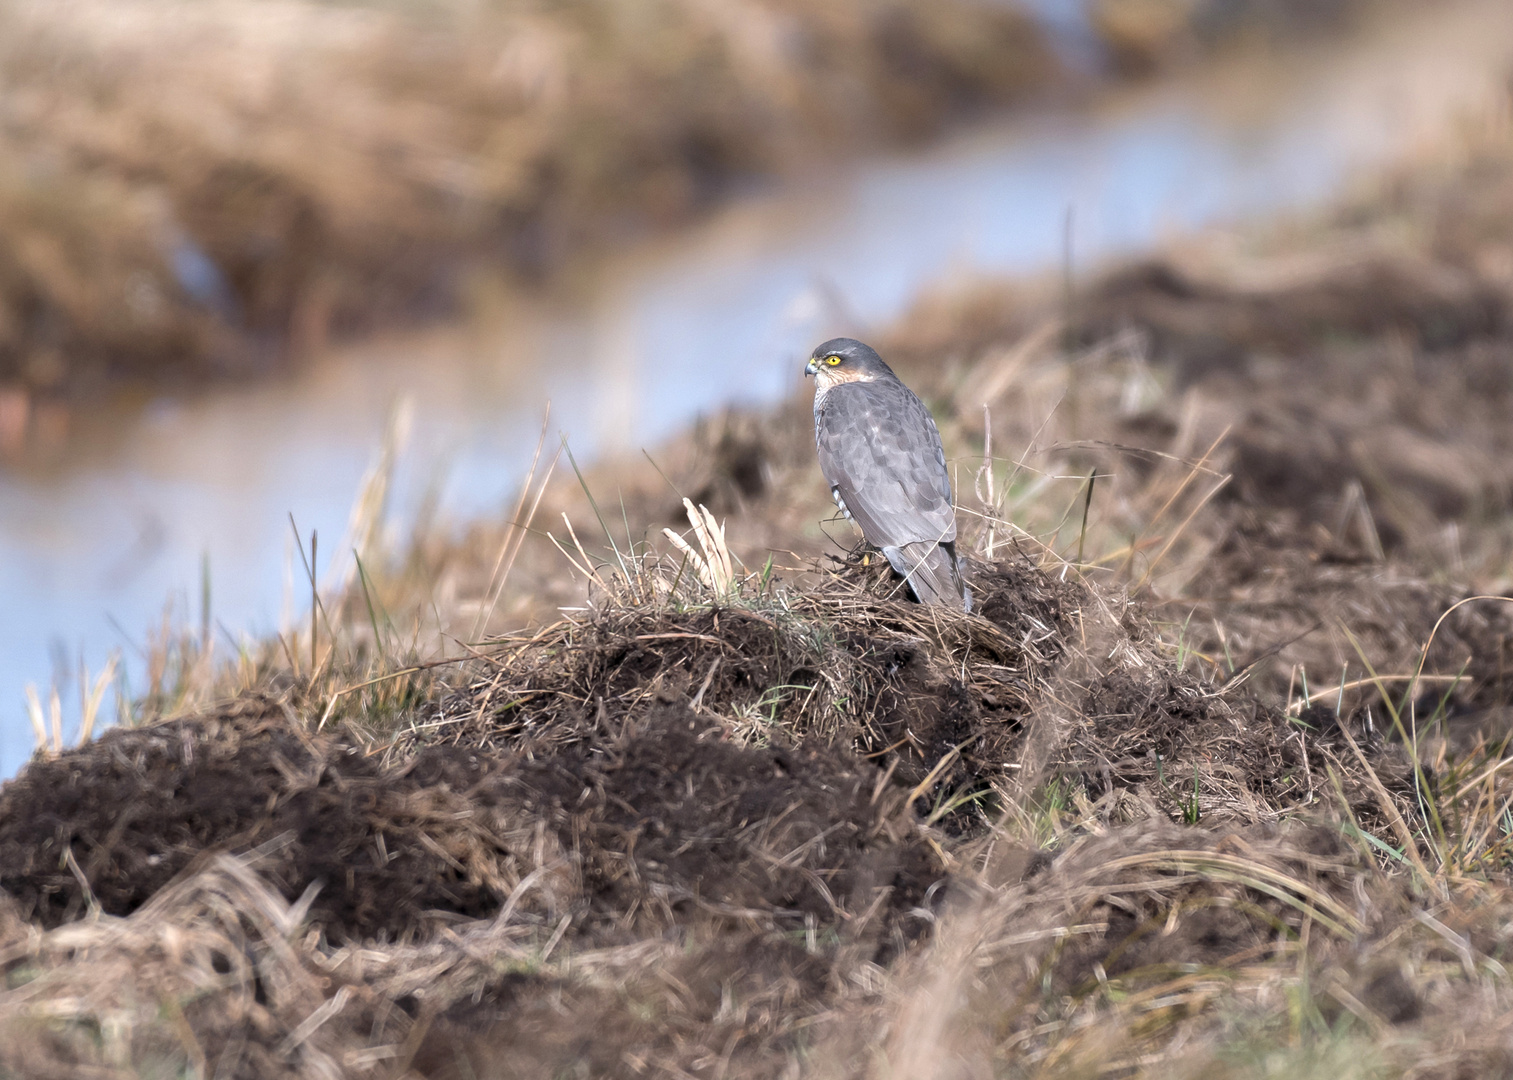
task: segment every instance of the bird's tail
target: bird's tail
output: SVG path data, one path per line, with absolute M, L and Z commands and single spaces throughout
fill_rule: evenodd
M 971 593 L 962 578 L 960 564 L 955 552 L 954 542 L 921 541 L 883 549 L 894 569 L 907 578 L 911 590 L 917 600 L 923 603 L 937 603 L 959 607 L 966 611 L 971 611 Z

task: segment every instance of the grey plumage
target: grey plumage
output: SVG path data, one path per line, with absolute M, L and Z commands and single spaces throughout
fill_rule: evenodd
M 814 412 L 818 461 L 839 508 L 861 527 L 864 537 L 884 554 L 920 602 L 949 604 L 970 610 L 971 596 L 963 581 L 955 549 L 956 525 L 949 476 L 938 430 L 927 408 L 868 345 L 843 337 L 817 347 L 806 370 L 817 378 Z

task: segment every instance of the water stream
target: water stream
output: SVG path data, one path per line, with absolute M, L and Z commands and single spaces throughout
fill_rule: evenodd
M 395 478 L 391 520 L 404 531 L 437 483 L 440 513 L 453 522 L 502 511 L 531 455 L 545 402 L 581 456 L 654 444 L 697 416 L 731 402 L 768 402 L 798 389 L 801 357 L 835 326 L 872 327 L 898 315 L 924 287 L 958 271 L 1037 272 L 1061 262 L 1067 208 L 1072 208 L 1078 266 L 1085 268 L 1203 226 L 1323 204 L 1359 175 L 1434 143 L 1461 115 L 1491 107 L 1513 69 L 1513 5 L 1503 0 L 1467 0 L 1394 16 L 1341 41 L 1231 58 L 1156 84 L 981 126 L 914 155 L 836 167 L 814 181 L 744 198 L 696 227 L 605 259 L 551 297 L 510 300 L 473 324 L 384 339 L 341 350 L 292 380 L 77 416 L 60 451 L 41 464 L 0 472 L 0 777 L 14 772 L 33 749 L 22 688 L 61 680 L 67 729 L 77 726 L 79 662 L 95 672 L 119 648 L 138 690 L 143 676 L 135 650 L 172 602 L 182 622 L 198 622 L 202 569 L 208 566 L 214 620 L 233 634 L 270 632 L 285 615 L 291 515 L 333 550 L 396 401 L 407 400 L 413 429 Z

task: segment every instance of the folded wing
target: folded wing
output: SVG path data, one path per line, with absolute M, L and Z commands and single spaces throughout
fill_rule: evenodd
M 963 604 L 965 596 L 954 551 L 956 524 L 945 458 L 936 426 L 922 402 L 906 387 L 893 379 L 841 384 L 828 391 L 816 414 L 816 440 L 821 470 L 869 542 L 883 551 L 897 571 L 907 577 L 918 599 Z

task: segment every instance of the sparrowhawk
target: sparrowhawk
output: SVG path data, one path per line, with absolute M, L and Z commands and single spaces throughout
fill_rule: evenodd
M 820 468 L 841 511 L 860 527 L 866 540 L 882 551 L 895 571 L 906 579 L 914 596 L 921 602 L 949 604 L 971 611 L 971 595 L 964 582 L 955 548 L 956 525 L 951 486 L 940 436 L 928 409 L 871 347 L 848 337 L 828 340 L 815 349 L 804 371 L 817 379 L 814 403 L 815 432 Z

